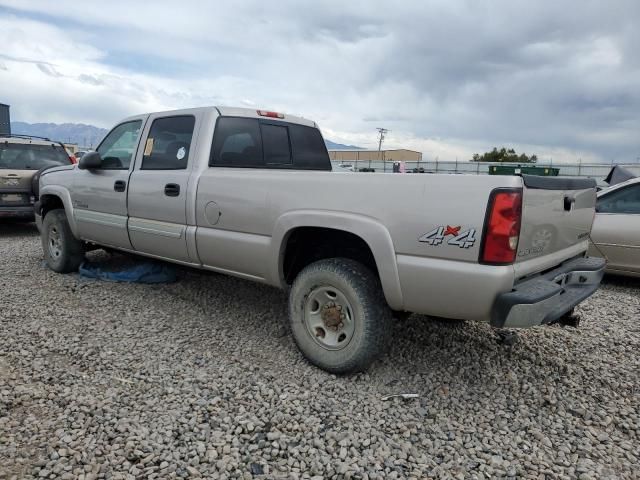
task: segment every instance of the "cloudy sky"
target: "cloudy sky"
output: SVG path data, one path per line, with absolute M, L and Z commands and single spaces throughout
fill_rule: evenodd
M 148 111 L 214 104 L 268 108 L 302 115 L 318 121 L 327 139 L 371 148 L 376 147 L 376 126 L 391 129 L 386 146 L 410 148 L 424 152 L 426 159 L 461 160 L 502 144 L 555 161 L 637 161 L 640 156 L 640 2 L 636 0 L 495 1 L 467 0 L 417 1 L 226 1 L 58 1 L 0 0 L 0 102 L 12 104 L 12 119 L 31 122 L 83 122 L 107 128 L 122 117 Z

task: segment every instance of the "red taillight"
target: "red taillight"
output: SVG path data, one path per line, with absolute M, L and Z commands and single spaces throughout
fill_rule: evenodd
M 497 190 L 492 193 L 489 201 L 487 217 L 480 260 L 482 263 L 497 264 L 510 264 L 515 261 L 521 224 L 522 208 L 522 190 Z
M 73 156 L 69 156 L 69 157 L 71 164 L 75 164 L 77 163 L 77 159 Z
M 271 111 L 257 110 L 257 114 L 261 116 L 273 118 L 283 119 L 284 118 L 284 114 Z

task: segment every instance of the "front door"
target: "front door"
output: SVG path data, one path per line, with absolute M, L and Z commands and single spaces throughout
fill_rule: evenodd
M 166 116 L 161 114 L 150 115 L 144 134 L 143 151 L 139 153 L 134 171 L 131 176 L 128 201 L 129 221 L 129 235 L 134 249 L 143 253 L 175 260 L 192 263 L 198 261 L 189 256 L 186 238 L 187 225 L 186 210 L 188 180 L 194 163 L 196 117 L 191 114 Z
M 592 230 L 592 240 L 598 248 L 606 257 L 608 261 L 608 268 L 616 271 L 640 273 L 640 184 L 631 184 L 600 196 L 597 203 L 597 211 Z
M 95 241 L 100 244 L 129 249 L 132 249 L 127 230 L 127 191 L 130 174 L 133 166 L 132 159 L 137 148 L 146 115 L 125 122 L 117 126 L 106 136 L 97 149 L 102 158 L 102 165 L 99 169 L 84 170 L 76 169 L 73 183 L 72 198 L 75 219 L 79 235 L 82 239 Z

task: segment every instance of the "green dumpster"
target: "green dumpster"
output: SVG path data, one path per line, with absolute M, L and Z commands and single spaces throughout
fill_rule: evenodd
M 489 175 L 517 175 L 522 174 L 544 176 L 558 176 L 559 172 L 559 168 L 536 166 L 526 166 L 494 165 L 489 166 Z

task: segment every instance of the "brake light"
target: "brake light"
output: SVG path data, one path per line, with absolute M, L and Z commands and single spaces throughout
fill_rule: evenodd
M 521 225 L 522 209 L 522 189 L 510 190 L 499 189 L 492 192 L 488 206 L 488 212 L 483 239 L 480 262 L 490 264 L 510 264 L 515 261 Z
M 261 110 L 257 110 L 257 114 L 261 116 L 272 118 L 284 119 L 284 114 L 276 112 L 270 111 Z
M 75 164 L 77 163 L 77 159 L 72 155 L 70 156 L 69 157 L 71 164 Z

